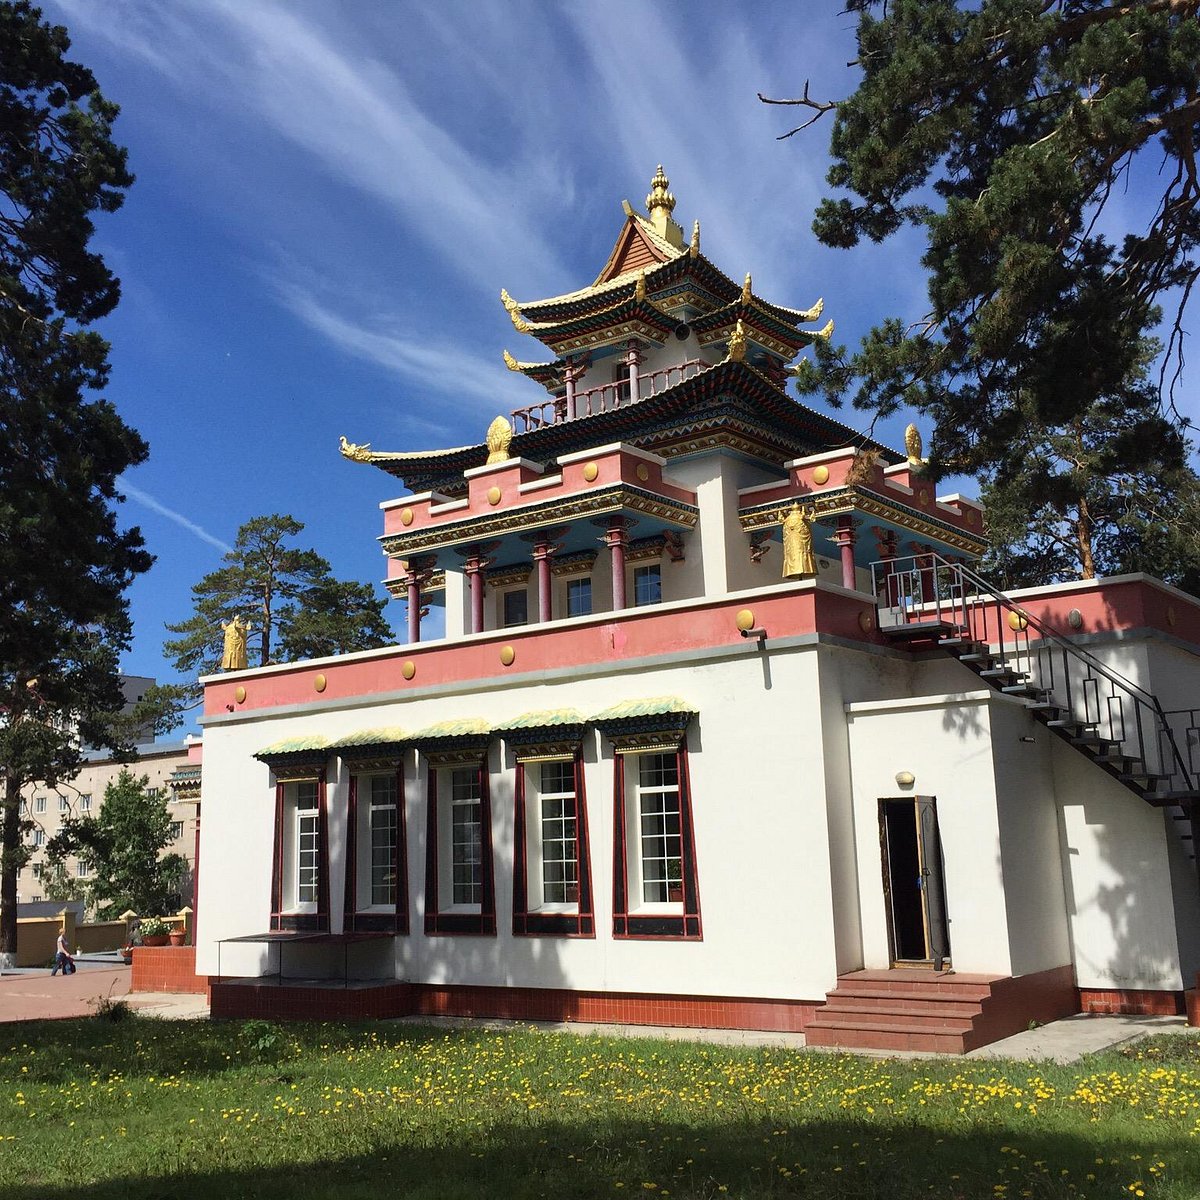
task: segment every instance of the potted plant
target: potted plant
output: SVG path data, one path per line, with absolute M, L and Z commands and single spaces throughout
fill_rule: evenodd
M 143 919 L 140 924 L 140 933 L 142 944 L 149 947 L 166 946 L 168 943 L 171 926 L 164 918 L 151 916 Z
M 186 929 L 182 926 L 174 926 L 170 931 L 168 936 L 170 945 L 176 947 L 185 945 L 187 936 Z
M 121 956 L 122 960 L 125 965 L 132 965 L 134 947 L 131 943 L 120 948 L 119 952 Z
M 681 868 L 681 860 L 677 858 L 670 858 L 667 863 L 668 901 L 672 903 L 683 902 L 683 888 Z

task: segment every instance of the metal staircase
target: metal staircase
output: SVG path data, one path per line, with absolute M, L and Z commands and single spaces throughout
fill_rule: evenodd
M 1062 634 L 1043 623 L 968 568 L 931 552 L 874 563 L 872 569 L 880 633 L 887 639 L 914 647 L 936 646 L 950 653 L 998 692 L 1021 700 L 1035 719 L 1147 803 L 1164 810 L 1193 860 L 1200 840 L 1200 732 L 1197 727 L 1198 710 L 1165 711 L 1153 695 Z

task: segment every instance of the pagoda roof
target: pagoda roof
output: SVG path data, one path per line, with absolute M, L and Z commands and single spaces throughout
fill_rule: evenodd
M 789 396 L 765 374 L 749 363 L 727 360 L 650 397 L 613 409 L 546 425 L 514 435 L 508 449 L 511 457 L 542 461 L 618 440 L 669 457 L 728 445 L 743 453 L 780 464 L 792 458 L 852 444 L 874 449 L 890 462 L 900 462 L 905 457 Z M 433 490 L 452 496 L 465 491 L 464 471 L 484 465 L 489 453 L 485 443 L 448 450 L 397 453 L 371 452 L 366 461 L 404 482 L 414 492 Z

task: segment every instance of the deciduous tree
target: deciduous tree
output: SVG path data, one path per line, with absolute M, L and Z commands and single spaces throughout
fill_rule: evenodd
M 117 478 L 147 455 L 147 446 L 108 402 L 94 395 L 108 378 L 108 343 L 85 326 L 110 312 L 119 299 L 119 283 L 90 245 L 94 214 L 118 209 L 131 182 L 124 151 L 111 140 L 117 107 L 100 94 L 90 70 L 69 60 L 67 31 L 43 22 L 39 11 L 23 0 L 0 2 L 0 614 L 0 826 L 0 963 L 16 956 L 16 876 L 28 857 L 19 805 L 21 784 L 34 779 L 52 784 L 77 772 L 81 744 L 110 745 L 119 738 L 111 719 L 122 707 L 117 660 L 131 637 L 125 588 L 152 564 L 138 530 L 119 528 Z

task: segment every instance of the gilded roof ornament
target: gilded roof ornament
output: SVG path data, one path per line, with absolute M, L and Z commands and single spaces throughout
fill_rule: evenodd
M 638 275 L 635 287 L 635 300 L 643 302 L 646 298 L 646 280 L 644 268 Z
M 810 337 L 823 340 L 827 340 L 832 336 L 834 329 L 834 322 L 831 318 L 821 330 L 813 331 L 806 331 Z
M 341 436 L 339 440 L 340 444 L 340 453 L 349 460 L 362 463 L 369 463 L 373 459 L 370 444 L 366 443 L 361 445 L 349 442 L 345 436 Z
M 700 221 L 695 219 L 689 250 L 689 254 L 692 259 L 697 258 L 700 252 Z
M 519 360 L 515 359 L 507 349 L 504 349 L 503 356 L 506 367 L 511 371 L 518 372 L 522 369 Z
M 744 362 L 748 343 L 742 321 L 739 317 L 734 331 L 729 340 L 727 357 L 727 361 L 738 362 Z
M 904 441 L 908 464 L 912 466 L 919 466 L 923 464 L 922 452 L 923 448 L 921 435 L 915 424 L 911 423 L 907 427 L 904 434 Z
M 669 186 L 669 179 L 665 176 L 662 165 L 659 164 L 656 173 L 651 182 L 651 190 L 646 199 L 646 205 L 649 216 L 654 217 L 656 209 L 663 209 L 668 217 L 674 209 L 676 204 L 675 197 L 667 190 Z
M 510 456 L 508 450 L 513 436 L 511 424 L 508 418 L 498 415 L 489 426 L 486 435 L 486 443 L 489 453 L 486 462 L 490 464 L 507 461 Z
M 520 333 L 526 333 L 529 329 L 529 323 L 523 319 L 519 304 L 507 293 L 506 289 L 501 289 L 500 296 L 502 302 L 509 314 L 515 329 Z
M 741 303 L 746 304 L 750 303 L 752 296 L 752 278 L 750 273 L 748 272 L 745 277 L 744 283 L 742 288 L 741 297 Z
M 817 302 L 810 308 L 802 311 L 797 314 L 798 321 L 807 322 L 818 320 L 824 309 L 824 302 L 823 298 L 819 298 Z

